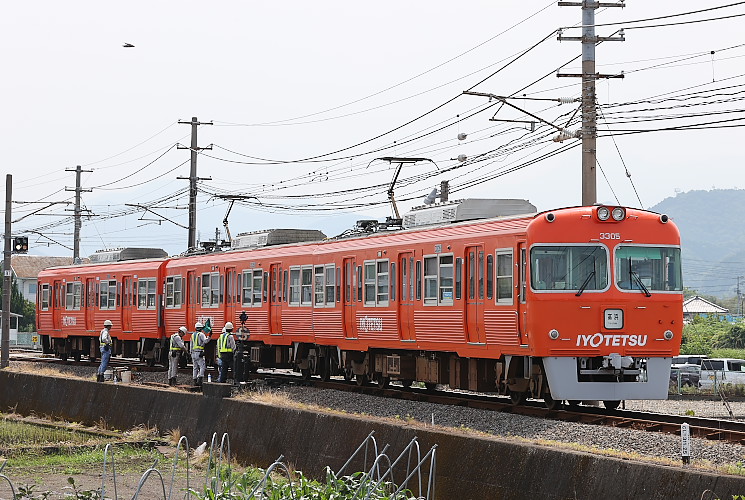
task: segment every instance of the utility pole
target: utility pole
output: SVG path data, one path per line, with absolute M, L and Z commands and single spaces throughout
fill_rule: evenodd
M 76 186 L 74 189 L 65 187 L 65 191 L 75 191 L 74 224 L 73 262 L 78 265 L 81 261 L 80 256 L 80 232 L 82 224 L 81 211 L 81 192 L 91 192 L 93 189 L 83 189 L 81 186 L 81 172 L 92 172 L 92 170 L 82 170 L 82 168 L 79 164 L 75 169 L 66 169 L 66 171 L 74 171 L 76 174 Z
M 10 314 L 11 292 L 12 283 L 11 278 L 12 273 L 11 266 L 11 211 L 12 189 L 12 174 L 6 174 L 6 192 L 5 215 L 4 236 L 3 281 L 2 308 L 2 336 L 1 343 L 2 353 L 0 359 L 0 368 L 5 368 L 9 366 L 10 328 Z
M 211 178 L 201 178 L 197 177 L 197 155 L 199 150 L 212 150 L 212 145 L 203 148 L 197 147 L 197 131 L 199 125 L 212 125 L 212 122 L 199 122 L 197 117 L 192 117 L 191 122 L 181 121 L 177 122 L 180 124 L 191 124 L 191 144 L 189 148 L 178 146 L 178 149 L 191 149 L 190 175 L 188 179 L 190 181 L 189 198 L 188 250 L 196 248 L 196 212 L 197 190 L 197 180 L 211 180 Z M 178 179 L 187 179 L 183 177 L 178 177 Z
M 745 278 L 745 276 L 737 276 L 737 287 L 736 291 L 738 304 L 738 316 L 742 318 L 742 301 L 741 297 L 740 280 Z
M 560 31 L 558 37 L 558 41 L 580 41 L 582 45 L 582 74 L 557 74 L 558 77 L 580 77 L 582 81 L 582 185 L 582 206 L 594 205 L 597 201 L 596 174 L 596 143 L 597 135 L 596 112 L 596 80 L 602 78 L 623 78 L 623 74 L 617 75 L 603 75 L 596 73 L 595 64 L 595 47 L 599 42 L 608 41 L 625 41 L 622 29 L 617 37 L 600 37 L 595 35 L 595 9 L 602 7 L 625 7 L 623 0 L 619 3 L 608 3 L 589 0 L 578 2 L 559 1 L 558 6 L 578 6 L 582 8 L 582 37 L 564 37 Z

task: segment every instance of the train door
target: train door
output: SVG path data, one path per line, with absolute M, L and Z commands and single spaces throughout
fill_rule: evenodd
M 343 259 L 343 276 L 344 290 L 343 297 L 344 333 L 346 338 L 357 338 L 355 325 L 356 303 L 356 264 L 354 258 L 348 257 Z
M 270 264 L 269 278 L 270 296 L 270 306 L 269 310 L 270 318 L 269 324 L 270 328 L 270 334 L 275 335 L 282 335 L 282 325 L 281 318 L 283 295 L 283 283 L 282 268 L 279 263 Z
M 236 272 L 235 267 L 227 267 L 225 271 L 224 281 L 225 285 L 224 293 L 225 321 L 236 322 Z
M 82 301 L 85 308 L 85 326 L 86 330 L 95 330 L 96 327 L 95 322 L 95 311 L 96 301 L 95 286 L 96 282 L 95 278 L 87 278 L 86 280 L 84 301 Z
M 526 300 L 527 278 L 527 262 L 528 260 L 526 246 L 526 242 L 518 242 L 518 249 L 519 256 L 518 267 L 519 285 L 518 296 L 518 326 L 521 346 L 527 344 L 527 313 Z
M 123 290 L 122 291 L 122 330 L 125 332 L 133 332 L 132 321 L 133 293 L 133 277 L 129 275 L 122 277 Z
M 414 253 L 410 251 L 408 252 L 403 252 L 399 254 L 400 286 L 400 299 L 398 303 L 399 307 L 398 313 L 399 319 L 399 336 L 402 341 L 415 341 L 414 310 L 414 281 L 413 277 L 414 259 Z
M 196 282 L 195 271 L 191 270 L 187 271 L 186 288 L 185 292 L 186 312 L 187 326 L 188 324 L 190 329 L 196 322 L 196 311 L 195 306 L 201 292 L 196 289 Z
M 56 330 L 61 330 L 61 321 L 62 309 L 63 307 L 61 297 L 64 292 L 63 289 L 63 283 L 59 280 L 55 280 L 53 286 L 53 328 Z
M 465 281 L 467 285 L 466 296 L 466 322 L 467 342 L 475 344 L 485 344 L 484 316 L 484 258 L 485 260 L 483 245 L 466 246 L 466 276 Z

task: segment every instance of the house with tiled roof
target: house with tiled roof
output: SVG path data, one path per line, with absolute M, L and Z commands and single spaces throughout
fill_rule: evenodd
M 11 255 L 11 268 L 13 275 L 17 282 L 18 288 L 25 299 L 35 303 L 36 302 L 37 278 L 40 271 L 50 267 L 70 265 L 74 262 L 72 257 L 55 257 L 43 256 L 21 255 Z M 86 264 L 90 260 L 86 258 L 82 261 Z
M 691 322 L 695 316 L 702 315 L 706 316 L 711 315 L 720 316 L 729 314 L 729 309 L 720 306 L 698 296 L 694 296 L 685 300 L 683 304 L 684 322 L 687 323 Z

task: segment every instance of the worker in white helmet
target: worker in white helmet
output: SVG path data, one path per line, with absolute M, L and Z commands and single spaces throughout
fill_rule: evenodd
M 176 385 L 179 361 L 181 352 L 188 352 L 181 336 L 189 332 L 188 331 L 185 326 L 181 326 L 178 331 L 171 335 L 170 340 L 168 378 L 168 384 L 172 386 Z
M 191 346 L 191 352 L 193 368 L 193 385 L 198 386 L 202 386 L 206 365 L 206 360 L 204 356 L 204 346 L 210 341 L 210 337 L 204 333 L 204 326 L 199 320 L 195 324 L 195 331 L 192 335 Z
M 104 321 L 104 327 L 101 331 L 99 337 L 101 357 L 101 362 L 97 372 L 97 382 L 104 382 L 104 373 L 106 370 L 110 359 L 113 341 L 110 332 L 113 325 L 112 321 L 108 319 Z
M 228 370 L 231 368 L 233 361 L 233 353 L 236 348 L 235 340 L 232 334 L 233 326 L 232 322 L 226 322 L 224 329 L 217 341 L 217 346 L 221 362 L 220 369 L 219 382 L 224 383 L 227 381 Z

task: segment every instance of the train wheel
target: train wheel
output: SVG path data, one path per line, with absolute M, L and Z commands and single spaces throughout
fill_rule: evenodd
M 617 409 L 620 404 L 620 400 L 612 400 L 608 401 L 603 401 L 604 407 L 609 410 L 613 410 Z
M 387 387 L 390 381 L 390 377 L 386 377 L 381 375 L 377 378 L 377 384 L 380 389 Z
M 322 363 L 321 368 L 321 379 L 324 381 L 329 381 L 331 376 L 330 358 L 322 358 L 321 363 Z
M 73 358 L 75 362 L 80 362 L 81 358 L 81 353 L 78 351 L 77 351 L 73 354 Z
M 434 391 L 436 388 L 437 384 L 433 382 L 425 382 L 425 386 L 426 390 L 430 391 Z
M 578 408 L 581 402 L 580 400 L 568 400 L 567 403 L 571 408 Z
M 152 367 L 154 367 L 156 363 L 156 361 L 154 357 L 150 358 L 147 358 L 146 361 L 147 366 Z
M 409 388 L 412 386 L 413 382 L 413 380 L 409 379 L 404 379 L 402 380 L 401 381 L 401 385 L 405 388 Z
M 554 410 L 558 409 L 561 405 L 561 401 L 559 400 L 554 400 L 551 396 L 550 394 L 545 394 L 543 400 L 544 398 L 544 404 L 548 410 Z
M 305 369 L 301 369 L 301 375 L 303 380 L 310 380 L 311 376 L 311 370 L 307 368 Z
M 350 381 L 354 378 L 354 375 L 351 369 L 344 369 L 344 373 L 343 374 L 345 381 L 349 382 Z
M 62 361 L 67 361 L 68 357 L 68 353 L 61 353 L 60 352 L 59 357 Z
M 356 383 L 358 386 L 362 386 L 366 383 L 367 379 L 367 378 L 366 374 L 359 374 L 355 376 L 356 378 Z
M 527 393 L 523 391 L 517 392 L 519 391 L 514 391 L 510 393 L 510 397 L 512 404 L 517 405 L 524 403 L 526 399 L 527 395 Z

